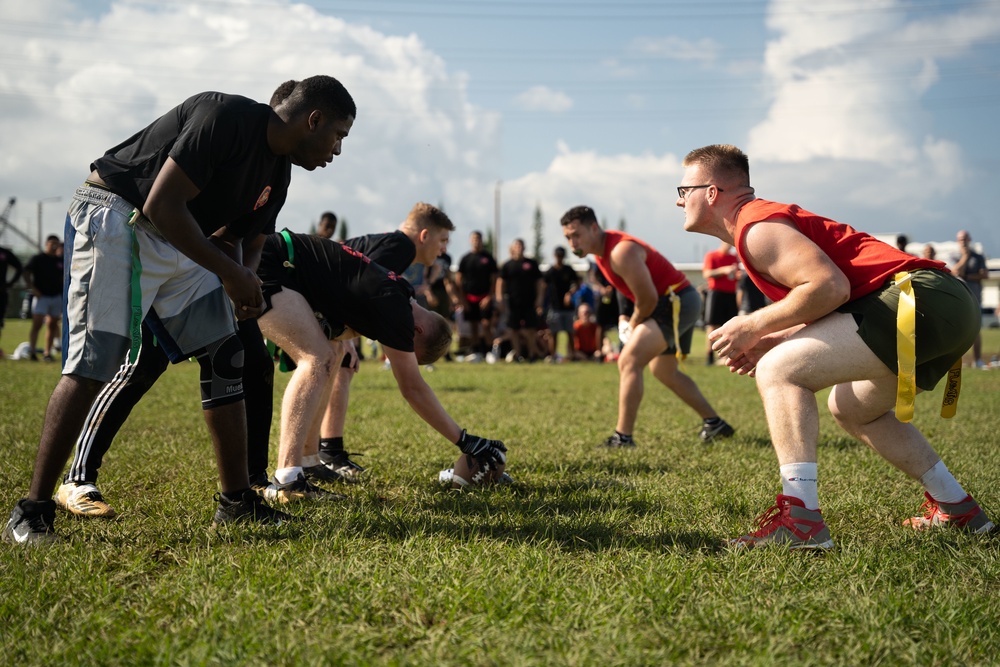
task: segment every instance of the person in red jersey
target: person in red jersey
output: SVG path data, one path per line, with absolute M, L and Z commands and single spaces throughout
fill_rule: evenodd
M 726 322 L 738 313 L 736 275 L 739 264 L 730 244 L 723 242 L 720 247 L 706 254 L 703 261 L 703 276 L 707 282 L 707 289 L 705 307 L 705 325 L 707 349 L 706 354 L 706 363 L 710 366 L 715 363 L 714 356 L 708 336 L 713 330 Z
M 610 447 L 634 447 L 633 432 L 644 390 L 643 371 L 648 366 L 655 377 L 672 391 L 704 420 L 699 437 L 705 442 L 733 435 L 733 428 L 720 418 L 692 378 L 679 370 L 679 356 L 689 354 L 694 325 L 700 313 L 701 301 L 696 289 L 665 257 L 644 241 L 620 231 L 602 229 L 592 208 L 578 205 L 566 212 L 561 219 L 563 233 L 573 253 L 580 257 L 595 254 L 599 270 L 614 287 L 634 305 L 631 316 L 620 316 L 619 330 L 623 345 L 618 361 L 620 376 L 618 419 L 615 432 L 601 444 Z
M 915 392 L 933 389 L 941 378 L 948 376 L 942 415 L 954 414 L 961 358 L 978 332 L 979 310 L 969 290 L 937 261 L 911 256 L 860 231 L 792 205 L 756 199 L 749 178 L 749 159 L 740 149 L 729 145 L 711 145 L 689 152 L 683 163 L 685 168 L 676 204 L 685 211 L 685 230 L 709 234 L 735 246 L 744 270 L 773 303 L 755 312 L 735 317 L 711 334 L 712 347 L 736 374 L 755 376 L 780 467 L 782 490 L 775 504 L 758 521 L 758 529 L 730 542 L 741 548 L 776 542 L 794 549 L 830 549 L 833 543 L 819 507 L 817 488 L 817 449 L 819 418 L 815 393 L 831 386 L 828 407 L 840 426 L 925 487 L 923 515 L 905 520 L 904 525 L 917 529 L 948 525 L 983 534 L 995 528 L 976 501 L 960 486 L 924 436 L 910 422 Z

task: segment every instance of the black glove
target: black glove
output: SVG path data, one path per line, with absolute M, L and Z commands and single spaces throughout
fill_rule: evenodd
M 483 472 L 488 472 L 492 470 L 498 470 L 500 465 L 505 465 L 506 461 L 505 453 L 507 449 L 500 440 L 491 440 L 469 434 L 463 429 L 460 439 L 456 444 L 462 452 L 473 457 L 478 463 Z

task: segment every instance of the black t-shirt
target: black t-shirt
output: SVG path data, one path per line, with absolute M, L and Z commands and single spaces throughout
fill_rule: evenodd
M 398 274 L 402 275 L 414 261 L 416 254 L 416 247 L 412 240 L 402 231 L 397 230 L 389 233 L 373 234 L 352 238 L 343 243 L 349 247 L 362 253 L 378 264 Z
M 513 309 L 533 308 L 537 297 L 538 281 L 542 279 L 542 274 L 536 261 L 527 257 L 519 259 L 511 259 L 503 265 L 500 275 L 503 281 L 504 291 L 507 295 L 510 304 Z
M 477 253 L 467 253 L 460 261 L 458 270 L 461 275 L 461 287 L 466 294 L 479 295 L 485 295 L 490 291 L 491 283 L 491 277 L 498 272 L 497 264 L 492 255 L 484 251 Z
M 33 256 L 27 263 L 24 269 L 31 272 L 31 281 L 33 286 L 40 291 L 43 296 L 58 296 L 63 294 L 63 257 L 41 253 Z
M 13 252 L 9 248 L 0 247 L 0 292 L 6 292 L 7 288 L 15 282 L 21 275 L 23 268 L 21 262 Z M 13 275 L 8 278 L 8 267 L 13 267 Z M 0 313 L 1 318 L 4 313 Z
M 443 253 L 436 258 L 434 264 L 428 268 L 428 280 L 432 289 L 437 290 L 446 290 L 445 281 L 451 266 L 452 259 L 447 253 Z
M 312 309 L 325 317 L 335 331 L 347 327 L 368 338 L 376 340 L 388 347 L 407 352 L 414 352 L 414 324 L 410 301 L 413 294 L 413 288 L 394 272 L 383 267 L 358 251 L 334 241 L 306 234 L 291 234 L 293 246 L 293 269 L 282 266 L 288 256 L 282 234 L 270 234 L 265 241 L 257 273 L 263 282 L 264 295 L 273 294 L 277 285 L 297 291 L 304 296 Z
M 549 306 L 552 310 L 573 311 L 572 300 L 567 304 L 565 300 L 565 296 L 579 279 L 574 269 L 566 264 L 560 266 L 552 266 L 545 272 L 544 277 L 547 287 L 547 294 Z
M 272 110 L 267 106 L 244 97 L 214 92 L 206 92 L 191 97 L 139 132 L 110 150 L 91 165 L 111 190 L 139 208 L 144 206 L 155 178 L 168 158 L 172 158 L 199 189 L 200 193 L 187 205 L 206 237 L 225 225 L 238 238 L 275 231 L 275 219 L 286 198 L 291 172 L 290 157 L 274 155 L 267 142 L 267 129 Z

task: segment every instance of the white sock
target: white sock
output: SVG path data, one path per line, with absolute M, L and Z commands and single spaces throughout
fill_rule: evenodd
M 318 453 L 317 454 L 308 456 L 303 456 L 302 461 L 302 465 L 304 468 L 313 467 L 320 465 L 321 463 Z
M 806 509 L 815 510 L 819 509 L 817 482 L 817 463 L 792 463 L 780 466 L 783 494 L 795 497 L 803 501 Z
M 942 461 L 938 461 L 938 463 L 920 477 L 920 481 L 929 495 L 936 501 L 945 503 L 954 504 L 962 502 L 968 495 L 950 472 Z
M 286 484 L 293 481 L 299 476 L 304 474 L 301 466 L 292 466 L 294 467 L 280 468 L 275 470 L 275 479 L 278 484 Z

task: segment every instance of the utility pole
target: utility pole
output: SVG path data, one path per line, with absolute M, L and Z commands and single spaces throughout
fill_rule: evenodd
M 500 250 L 501 246 L 500 237 L 501 215 L 501 191 L 502 181 L 498 180 L 495 185 L 494 218 L 494 256 L 498 263 L 500 262 Z
M 43 203 L 60 201 L 61 197 L 56 196 L 38 200 L 37 205 L 37 244 L 39 252 L 41 252 L 43 248 L 42 235 L 43 237 L 42 228 L 42 221 Z

